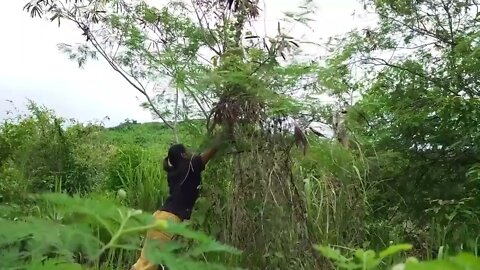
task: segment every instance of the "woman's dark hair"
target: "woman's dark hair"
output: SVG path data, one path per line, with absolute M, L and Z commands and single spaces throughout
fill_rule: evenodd
M 184 159 L 185 158 L 181 155 L 185 153 L 186 153 L 186 149 L 184 145 L 182 144 L 177 144 L 173 145 L 169 148 L 167 157 L 164 160 L 163 165 L 165 170 L 175 169 L 178 168 Z M 168 163 L 168 162 L 170 162 L 171 168 Z

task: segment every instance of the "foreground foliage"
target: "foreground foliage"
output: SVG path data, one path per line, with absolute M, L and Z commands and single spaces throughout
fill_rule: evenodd
M 239 251 L 233 248 L 222 245 L 202 233 L 190 231 L 185 224 L 175 224 L 168 222 L 155 222 L 152 214 L 146 214 L 141 211 L 117 206 L 108 200 L 73 197 L 59 193 L 41 194 L 38 200 L 40 216 L 18 217 L 14 220 L 0 219 L 0 245 L 2 249 L 0 264 L 1 269 L 53 269 L 82 269 L 80 262 L 85 266 L 98 268 L 105 264 L 111 266 L 120 266 L 118 260 L 122 253 L 130 251 L 138 251 L 140 247 L 140 236 L 145 234 L 148 229 L 154 228 L 176 234 L 190 240 L 189 249 L 185 250 L 185 242 L 173 241 L 160 252 L 151 245 L 147 251 L 147 258 L 156 263 L 162 264 L 172 269 L 227 269 L 219 265 L 200 261 L 199 256 L 207 252 L 228 252 L 239 255 Z
M 367 270 L 380 269 L 387 259 L 391 261 L 393 256 L 402 251 L 410 250 L 412 246 L 408 244 L 389 246 L 388 248 L 378 253 L 372 250 L 357 249 L 352 252 L 352 257 L 344 257 L 338 250 L 325 246 L 315 246 L 319 251 L 334 262 L 339 269 L 346 269 L 353 270 L 358 269 Z M 393 270 L 431 270 L 438 269 L 453 270 L 480 269 L 480 258 L 477 257 L 470 253 L 461 253 L 455 256 L 440 256 L 439 258 L 427 261 L 420 261 L 414 257 L 407 258 L 405 263 L 399 263 L 390 268 Z

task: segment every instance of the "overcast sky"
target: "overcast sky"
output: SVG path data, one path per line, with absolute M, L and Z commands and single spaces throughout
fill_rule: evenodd
M 83 37 L 78 30 L 66 24 L 59 27 L 54 23 L 39 19 L 32 19 L 22 9 L 27 1 L 21 0 L 3 0 L 0 18 L 2 40 L 0 44 L 0 119 L 5 118 L 5 112 L 11 109 L 10 104 L 4 100 L 12 100 L 18 108 L 23 108 L 28 98 L 55 111 L 60 116 L 85 121 L 100 120 L 106 116 L 110 118 L 105 124 L 109 126 L 118 124 L 127 118 L 135 119 L 141 122 L 152 120 L 152 116 L 138 105 L 144 101 L 131 86 L 116 73 L 102 60 L 88 62 L 84 69 L 79 69 L 77 63 L 72 61 L 57 49 L 57 44 L 63 42 L 68 43 L 83 42 Z M 354 10 L 361 11 L 357 0 L 316 0 L 318 11 L 315 17 L 316 21 L 312 24 L 314 31 L 294 24 L 291 34 L 297 38 L 306 33 L 309 40 L 319 42 L 321 38 L 325 39 L 332 35 L 343 33 L 355 27 L 361 28 L 373 22 L 371 18 L 352 16 Z M 299 1 L 287 0 L 266 0 L 266 16 L 257 21 L 255 27 L 260 35 L 267 29 L 267 35 L 275 35 L 277 20 L 282 17 L 282 12 L 295 9 Z M 309 47 L 312 54 L 316 53 L 315 49 Z

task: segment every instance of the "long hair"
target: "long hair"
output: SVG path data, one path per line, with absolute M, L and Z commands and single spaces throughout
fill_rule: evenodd
M 172 167 L 176 167 L 185 159 L 182 155 L 186 153 L 186 149 L 184 145 L 182 144 L 176 144 L 174 145 L 173 145 L 169 148 L 167 157 L 169 162 Z
M 189 172 L 190 164 L 190 160 L 184 157 L 183 154 L 186 153 L 186 149 L 184 145 L 180 144 L 175 144 L 169 148 L 167 157 L 164 158 L 163 163 L 163 167 L 170 177 L 171 176 L 176 179 L 181 178 L 186 178 Z M 175 183 L 169 183 L 170 185 Z

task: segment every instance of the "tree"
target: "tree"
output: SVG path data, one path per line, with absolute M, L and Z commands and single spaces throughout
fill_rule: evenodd
M 285 34 L 278 23 L 278 34 L 274 38 L 260 37 L 248 32 L 247 21 L 259 15 L 258 1 L 195 1 L 187 2 L 169 1 L 160 9 L 139 1 L 96 1 L 44 0 L 27 4 L 26 8 L 32 16 L 49 15 L 52 20 L 70 20 L 85 34 L 86 43 L 78 46 L 62 45 L 61 48 L 82 64 L 90 56 L 99 55 L 137 90 L 145 96 L 149 108 L 169 126 L 174 129 L 177 116 L 182 115 L 184 119 L 198 115 L 206 121 L 208 132 L 213 133 L 217 129 L 227 130 L 237 149 L 236 154 L 223 160 L 229 171 L 228 175 L 210 183 L 210 189 L 214 191 L 224 188 L 235 206 L 225 210 L 231 227 L 225 237 L 228 242 L 250 252 L 246 264 L 258 258 L 262 263 L 258 267 L 266 266 L 269 259 L 254 251 L 260 249 L 267 251 L 271 249 L 287 254 L 291 247 L 278 239 L 291 237 L 288 230 L 272 223 L 259 234 L 252 227 L 260 227 L 262 220 L 249 204 L 256 203 L 266 208 L 272 220 L 287 220 L 295 242 L 299 240 L 310 253 L 298 248 L 289 259 L 316 254 L 312 248 L 312 241 L 298 224 L 307 222 L 301 213 L 302 201 L 292 174 L 292 163 L 290 154 L 294 141 L 285 130 L 283 119 L 290 117 L 311 119 L 315 100 L 305 100 L 294 96 L 300 89 L 305 95 L 316 91 L 315 76 L 317 69 L 316 63 L 295 62 L 285 63 L 289 53 L 295 54 L 300 44 Z M 171 88 L 153 97 L 149 94 L 161 82 L 165 83 L 171 80 Z M 297 142 L 306 142 L 304 134 L 296 128 Z M 223 194 L 214 193 L 209 199 L 214 200 Z M 155 82 L 151 89 L 146 88 L 149 82 Z M 167 92 L 173 95 L 172 101 L 167 98 Z M 233 8 L 233 12 L 225 12 L 226 7 Z M 281 183 L 272 188 L 271 181 Z M 278 267 L 290 267 L 285 262 Z M 288 262 L 289 258 L 283 257 L 282 261 Z M 169 121 L 173 114 L 174 124 Z M 233 173 L 234 179 L 226 178 Z
M 285 68 L 279 67 L 276 58 L 281 55 L 285 60 L 285 51 L 299 46 L 291 37 L 283 34 L 279 25 L 277 36 L 269 39 L 251 35 L 245 36 L 245 22 L 259 15 L 257 1 L 234 2 L 230 1 L 192 1 L 188 3 L 167 0 L 162 7 L 153 7 L 142 1 L 95 1 L 43 0 L 29 2 L 24 8 L 34 17 L 48 16 L 51 21 L 68 21 L 74 24 L 85 37 L 86 43 L 74 45 L 60 43 L 59 48 L 66 53 L 81 66 L 90 58 L 101 57 L 145 98 L 144 107 L 148 108 L 168 126 L 173 129 L 175 120 L 181 115 L 185 118 L 191 117 L 208 119 L 214 113 L 213 105 L 222 100 L 221 94 L 225 89 L 226 80 L 239 80 L 249 76 L 256 76 L 271 89 L 268 98 L 277 103 L 268 106 L 273 107 L 286 100 L 287 92 L 292 92 L 292 87 L 301 88 L 304 84 L 297 81 L 302 78 L 307 78 L 312 69 L 303 64 Z M 294 76 L 287 79 L 279 79 L 284 73 L 279 76 L 264 75 L 274 67 L 281 72 L 298 72 Z M 239 57 L 241 62 L 247 56 L 249 70 L 242 70 L 232 62 L 234 57 Z M 225 12 L 226 7 L 234 9 L 234 13 Z M 256 98 L 260 98 L 263 93 L 256 93 Z M 231 72 L 230 76 L 225 76 L 225 72 Z M 239 71 L 246 73 L 241 76 Z
M 340 92 L 352 86 L 364 94 L 361 99 L 349 112 L 350 128 L 365 147 L 375 149 L 378 160 L 372 164 L 373 175 L 372 180 L 382 181 L 377 185 L 379 192 L 373 208 L 379 210 L 378 215 L 385 215 L 384 207 L 388 202 L 396 206 L 390 207 L 393 218 L 404 212 L 409 220 L 417 220 L 417 226 L 422 227 L 433 218 L 445 225 L 456 224 L 460 227 L 478 217 L 478 183 L 469 177 L 471 171 L 480 160 L 480 153 L 477 144 L 479 137 L 479 112 L 480 52 L 478 45 L 480 40 L 478 4 L 474 1 L 435 0 L 431 1 L 365 1 L 366 10 L 374 9 L 379 21 L 378 28 L 366 29 L 364 33 L 353 32 L 342 40 L 342 51 L 333 56 L 327 70 L 342 75 L 334 79 L 335 86 L 344 85 Z M 355 78 L 352 71 L 353 67 L 362 69 L 365 77 Z M 331 78 L 327 76 L 324 84 Z

